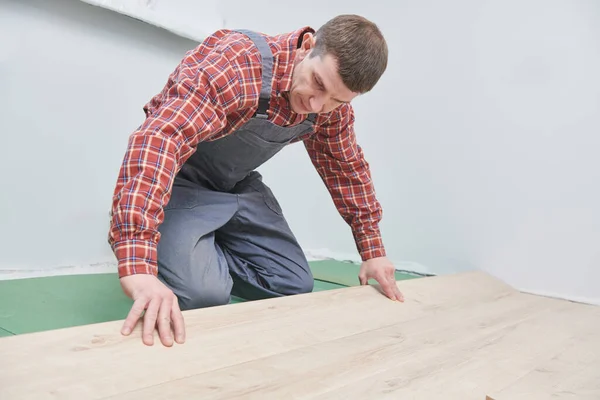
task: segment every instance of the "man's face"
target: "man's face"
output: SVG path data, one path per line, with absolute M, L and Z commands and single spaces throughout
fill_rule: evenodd
M 314 46 L 314 37 L 308 32 L 304 37 L 302 47 L 297 50 L 289 98 L 290 104 L 293 111 L 299 114 L 320 113 L 330 112 L 337 107 L 354 99 L 358 94 L 351 91 L 344 85 L 338 73 L 336 60 L 329 54 L 313 57 L 307 57 Z

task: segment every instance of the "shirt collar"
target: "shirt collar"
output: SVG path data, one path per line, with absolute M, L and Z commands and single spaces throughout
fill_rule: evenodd
M 306 32 L 315 33 L 314 29 L 308 26 L 307 26 L 293 32 L 290 34 L 283 37 L 281 41 L 282 53 L 280 56 L 280 60 L 277 72 L 277 93 L 282 94 L 287 93 L 291 89 L 292 81 L 292 75 L 294 67 L 294 60 L 296 56 L 297 50 L 301 45 L 302 37 Z

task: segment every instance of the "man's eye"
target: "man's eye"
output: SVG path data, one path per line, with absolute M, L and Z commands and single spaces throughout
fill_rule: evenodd
M 315 76 L 314 81 L 319 89 L 323 90 L 323 85 L 318 81 L 316 77 Z

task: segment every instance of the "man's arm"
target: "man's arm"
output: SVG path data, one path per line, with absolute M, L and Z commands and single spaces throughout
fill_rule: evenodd
M 115 188 L 112 206 L 112 222 L 109 234 L 109 241 L 117 258 L 120 282 L 124 292 L 133 299 L 134 303 L 122 327 L 122 334 L 129 335 L 143 314 L 143 326 L 142 339 L 145 344 L 152 345 L 154 328 L 158 329 L 161 342 L 167 346 L 173 345 L 173 335 L 178 343 L 185 342 L 185 326 L 177 298 L 171 290 L 157 278 L 157 244 L 159 239 L 158 228 L 163 219 L 163 207 L 169 199 L 174 177 L 188 158 L 192 155 L 198 143 L 220 132 L 228 124 L 227 115 L 242 110 L 249 115 L 258 98 L 258 88 L 254 83 L 260 80 L 260 61 L 248 43 L 229 47 L 225 44 L 220 48 L 218 38 L 213 36 L 195 50 L 188 53 L 174 72 L 170 75 L 164 90 L 153 98 L 144 123 L 131 135 Z
M 358 251 L 363 261 L 359 275 L 360 284 L 366 285 L 371 277 L 377 280 L 387 296 L 394 300 L 403 301 L 403 296 L 397 288 L 395 280 L 395 268 L 387 258 L 379 227 L 382 216 L 382 208 L 377 198 L 368 163 L 361 148 L 357 143 L 354 128 L 354 111 L 350 105 L 343 105 L 331 114 L 328 120 L 317 126 L 315 134 L 307 138 L 304 143 L 313 164 L 326 186 L 342 218 L 350 225 Z
M 313 164 L 326 186 L 340 215 L 350 225 L 358 251 L 363 261 L 386 255 L 379 228 L 379 223 L 382 217 L 382 208 L 376 197 L 369 167 L 361 148 L 357 143 L 354 128 L 354 113 L 352 107 L 348 105 L 343 105 L 337 110 L 331 113 L 331 117 L 321 125 L 317 125 L 315 134 L 304 141 L 305 146 Z
M 180 65 L 171 85 L 163 93 L 161 103 L 131 136 L 119 173 L 112 204 L 112 222 L 108 238 L 118 261 L 119 277 L 135 274 L 157 274 L 157 259 L 156 250 L 158 239 L 157 229 L 163 218 L 163 205 L 168 201 L 174 177 L 184 163 L 193 153 L 197 144 L 218 132 L 225 126 L 228 113 L 250 106 L 240 94 L 242 90 L 241 75 L 250 73 L 247 67 L 243 72 L 238 61 L 217 51 L 212 51 L 201 61 L 196 60 L 197 54 L 189 53 Z

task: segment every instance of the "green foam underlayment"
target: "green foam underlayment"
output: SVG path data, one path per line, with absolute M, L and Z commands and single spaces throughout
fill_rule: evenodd
M 0 329 L 0 337 L 9 336 L 13 335 L 14 334 L 1 328 Z
M 125 319 L 133 302 L 123 294 L 115 273 L 108 274 L 92 274 L 43 277 L 0 281 L 0 337 L 102 322 Z M 358 285 L 358 277 L 359 266 L 354 264 L 328 260 L 309 263 L 315 279 L 314 291 L 323 291 Z M 396 280 L 412 279 L 418 277 L 398 272 L 396 276 Z M 233 298 L 232 303 L 243 302 L 243 299 Z

